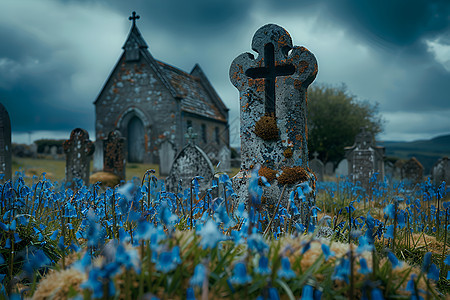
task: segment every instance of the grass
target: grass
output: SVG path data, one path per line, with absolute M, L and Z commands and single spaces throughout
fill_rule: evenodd
M 46 177 L 52 181 L 62 181 L 65 177 L 65 158 L 60 159 L 46 158 L 29 158 L 13 157 L 12 162 L 12 168 L 13 174 L 20 170 L 25 171 L 26 176 L 31 177 L 34 175 L 39 176 L 44 172 L 46 172 Z M 143 174 L 149 169 L 153 169 L 156 171 L 155 176 L 159 179 L 164 179 L 159 173 L 159 165 L 153 164 L 127 163 L 126 168 L 126 181 L 130 180 L 134 177 L 142 178 Z M 239 170 L 239 168 L 231 168 L 230 177 L 234 176 Z M 93 162 L 91 161 L 90 169 L 92 174 L 93 166 Z

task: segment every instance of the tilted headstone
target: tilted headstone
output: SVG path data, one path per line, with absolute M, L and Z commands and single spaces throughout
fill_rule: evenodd
M 371 133 L 366 131 L 365 128 L 361 128 L 361 132 L 356 135 L 355 144 L 351 147 L 345 148 L 348 162 L 348 172 L 354 183 L 359 182 L 363 188 L 365 188 L 368 193 L 370 186 L 370 180 L 375 173 L 378 173 L 377 179 L 381 181 L 384 177 L 384 160 L 383 162 L 385 148 L 380 146 L 375 145 L 373 137 Z
M 345 177 L 348 176 L 348 160 L 346 159 L 342 159 L 339 163 L 335 171 L 336 176 L 340 178 L 341 176 Z
M 169 175 L 176 153 L 176 150 L 173 143 L 169 140 L 165 140 L 160 144 L 159 153 L 159 173 L 161 176 L 165 176 Z
M 51 155 L 53 159 L 57 159 L 58 157 L 57 153 L 58 149 L 59 148 L 55 145 L 53 145 L 52 147 L 51 145 L 50 151 L 50 155 Z
M 325 174 L 329 176 L 332 176 L 334 173 L 334 163 L 330 161 L 325 164 Z
M 440 185 L 443 181 L 445 181 L 447 186 L 449 186 L 450 184 L 450 162 L 448 158 L 449 157 L 444 157 L 440 159 L 433 165 L 432 172 L 433 181 L 436 185 Z
M 317 180 L 322 182 L 323 180 L 324 182 L 324 166 L 323 162 L 319 159 L 318 158 L 318 153 L 316 152 L 314 152 L 314 159 L 313 159 L 309 162 L 309 166 L 311 170 L 315 175 Z
M 308 181 L 311 187 L 315 187 L 314 177 L 308 169 L 308 154 L 306 124 L 307 120 L 306 101 L 307 88 L 314 80 L 318 72 L 317 62 L 313 54 L 304 47 L 293 46 L 289 33 L 282 27 L 272 24 L 268 24 L 257 30 L 253 37 L 251 48 L 259 54 L 256 58 L 251 53 L 244 53 L 235 58 L 230 68 L 230 77 L 232 84 L 240 91 L 240 104 L 241 170 L 233 179 L 233 186 L 240 202 L 246 202 L 248 198 L 248 188 L 250 172 L 257 165 L 261 166 L 259 174 L 265 176 L 271 182 L 271 187 L 263 187 L 263 199 L 268 206 L 276 204 L 285 185 L 286 189 L 282 199 L 282 204 L 286 205 L 289 196 L 296 184 Z M 314 197 L 310 197 L 311 205 L 314 201 Z
M 231 151 L 227 146 L 223 146 L 221 150 L 219 151 L 218 158 L 220 162 L 219 169 L 219 171 L 226 172 L 230 172 L 231 170 Z
M 104 164 L 103 171 L 106 172 L 112 173 L 118 176 L 120 180 L 126 180 L 126 158 L 125 143 L 125 139 L 118 130 L 114 130 L 109 133 L 107 138 L 103 140 L 103 145 L 104 155 L 103 153 L 104 160 Z
M 166 180 L 166 186 L 168 191 L 177 192 L 179 182 L 181 178 L 181 187 L 183 190 L 190 189 L 192 180 L 196 176 L 200 176 L 204 178 L 199 181 L 201 192 L 211 187 L 211 182 L 214 175 L 214 168 L 206 153 L 200 148 L 192 142 L 190 142 L 182 149 L 173 162 L 169 175 Z
M 401 170 L 401 179 L 405 181 L 413 184 L 421 182 L 423 179 L 423 174 L 424 168 L 420 162 L 414 157 L 412 157 L 406 162 L 402 165 Z
M 3 176 L 3 182 L 7 181 L 7 180 L 11 179 L 12 175 L 12 158 L 11 135 L 11 123 L 9 115 L 5 107 L 0 103 L 0 172 Z
M 76 178 L 82 179 L 85 185 L 89 185 L 89 178 L 90 160 L 95 148 L 93 142 L 90 141 L 88 132 L 85 129 L 77 128 L 71 131 L 70 139 L 65 141 L 63 144 L 63 148 L 66 155 L 66 182 L 72 182 Z

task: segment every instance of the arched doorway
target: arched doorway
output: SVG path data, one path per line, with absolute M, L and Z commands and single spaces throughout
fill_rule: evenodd
M 127 141 L 128 147 L 128 162 L 134 162 L 141 163 L 144 161 L 145 147 L 144 142 L 145 144 L 144 133 L 144 126 L 142 120 L 136 116 L 134 116 L 128 121 L 127 131 L 128 143 Z

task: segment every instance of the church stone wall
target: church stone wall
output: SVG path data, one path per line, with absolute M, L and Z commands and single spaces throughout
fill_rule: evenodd
M 168 139 L 177 144 L 176 129 L 180 119 L 178 111 L 177 102 L 157 76 L 151 67 L 142 59 L 132 62 L 126 62 L 123 56 L 118 65 L 105 87 L 96 104 L 96 138 L 101 139 L 107 137 L 108 133 L 115 129 L 119 129 L 128 142 L 128 122 L 135 116 L 141 120 L 144 126 L 144 138 L 145 151 L 144 162 L 156 163 L 158 159 L 158 147 L 161 142 Z

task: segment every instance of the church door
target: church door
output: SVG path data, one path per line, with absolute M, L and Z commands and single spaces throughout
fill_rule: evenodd
M 128 142 L 128 162 L 133 162 L 142 163 L 144 159 L 145 147 L 144 142 L 145 144 L 144 135 L 144 127 L 142 122 L 139 118 L 135 116 L 135 117 L 131 118 L 128 124 L 127 130 Z

